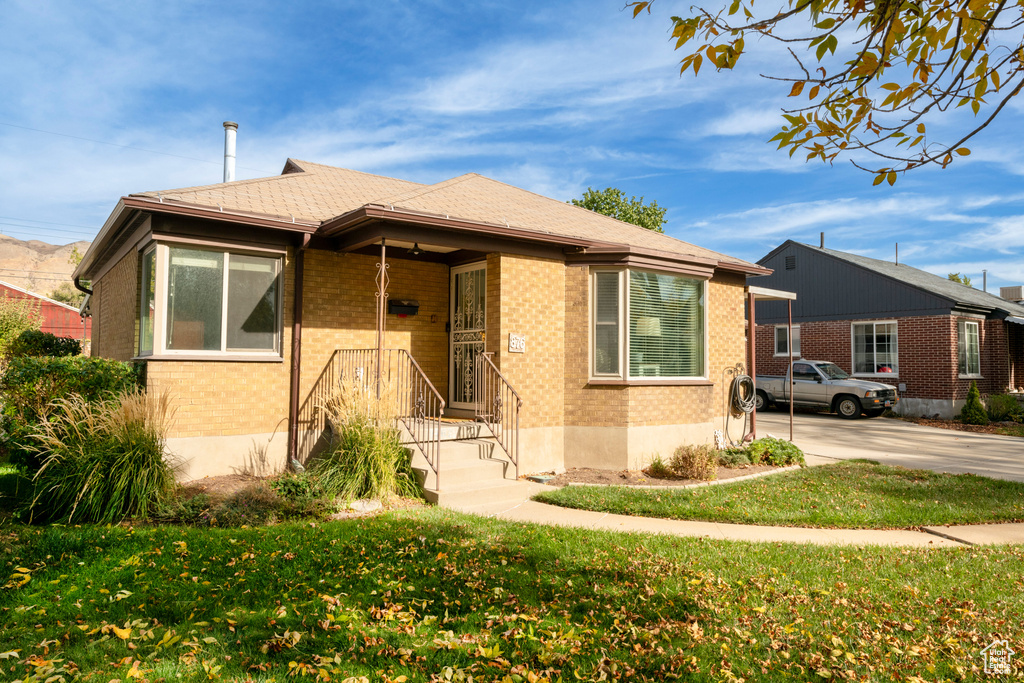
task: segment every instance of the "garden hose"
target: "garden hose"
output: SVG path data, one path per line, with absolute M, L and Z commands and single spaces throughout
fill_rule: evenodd
M 753 412 L 755 406 L 756 392 L 753 380 L 748 374 L 736 374 L 731 382 L 729 396 L 729 407 L 726 411 L 724 436 L 728 447 L 737 447 L 742 445 L 747 435 L 747 416 Z M 734 414 L 743 416 L 743 436 L 738 442 L 733 440 L 729 432 L 729 422 Z

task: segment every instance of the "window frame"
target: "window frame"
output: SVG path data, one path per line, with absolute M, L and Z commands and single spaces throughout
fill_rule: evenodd
M 959 318 L 957 321 L 957 367 L 959 379 L 979 379 L 983 378 L 981 370 L 981 321 L 975 319 Z M 966 356 L 968 352 L 966 347 L 967 343 L 966 335 L 968 326 L 972 326 L 976 329 L 977 347 L 977 373 L 971 373 L 969 360 Z M 960 355 L 961 341 L 962 339 L 965 352 L 965 372 L 960 372 Z
M 277 361 L 283 360 L 284 344 L 284 298 L 286 250 L 198 244 L 174 241 L 166 242 L 155 240 L 139 247 L 139 272 L 143 271 L 143 257 L 155 250 L 155 306 L 153 326 L 153 350 L 142 350 L 142 310 L 144 292 L 140 290 L 137 303 L 136 320 L 137 330 L 136 359 L 177 359 Z M 220 349 L 169 349 L 167 341 L 168 301 L 170 269 L 170 252 L 172 248 L 178 248 L 210 252 L 221 257 L 223 265 L 223 274 L 221 286 L 221 328 Z M 275 261 L 278 281 L 275 304 L 276 314 L 273 349 L 227 349 L 230 270 L 231 255 L 257 257 Z
M 790 343 L 788 332 L 790 326 L 786 325 L 775 325 L 773 343 L 774 357 L 789 357 L 788 347 Z M 778 336 L 780 330 L 786 331 L 787 350 L 779 352 L 778 343 L 779 339 Z M 794 333 L 794 337 L 797 341 L 798 347 L 800 340 L 800 325 L 795 323 L 792 327 Z M 793 350 L 793 359 L 802 358 L 800 349 Z
M 851 344 L 851 370 L 850 377 L 857 377 L 898 378 L 900 369 L 899 348 L 899 328 L 898 319 L 884 319 L 882 320 L 866 320 L 852 321 L 850 329 L 851 334 L 850 338 Z M 873 339 L 876 335 L 876 329 L 878 325 L 893 325 L 895 329 L 896 343 L 895 357 L 896 361 L 896 366 L 895 371 L 890 373 L 874 372 L 856 372 L 856 327 L 870 325 L 873 327 Z M 873 366 L 877 367 L 877 355 Z
M 648 268 L 592 267 L 588 276 L 589 292 L 588 347 L 588 369 L 589 383 L 594 384 L 608 383 L 641 385 L 650 384 L 708 384 L 709 346 L 708 278 Z M 629 344 L 630 298 L 629 293 L 630 275 L 633 271 L 678 277 L 700 282 L 700 297 L 702 301 L 702 374 L 698 376 L 674 377 L 650 376 L 630 376 L 629 371 Z M 596 372 L 597 274 L 610 272 L 618 274 L 618 371 L 614 373 L 600 373 Z

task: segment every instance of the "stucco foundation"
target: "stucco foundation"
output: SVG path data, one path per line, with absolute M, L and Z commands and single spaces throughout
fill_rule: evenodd
M 287 460 L 287 434 L 280 431 L 274 433 L 221 436 L 167 438 L 165 451 L 170 461 L 180 466 L 177 475 L 178 480 L 184 482 L 211 476 L 238 474 L 249 474 L 257 476 L 264 476 L 284 471 Z
M 895 411 L 901 415 L 916 417 L 931 417 L 937 415 L 942 419 L 952 419 L 958 415 L 966 401 L 961 400 L 926 399 L 914 398 L 902 398 Z
M 542 427 L 521 429 L 519 433 L 520 443 L 519 450 L 520 464 L 519 471 L 521 475 L 553 471 L 559 474 L 565 470 L 564 457 L 565 427 Z
M 565 465 L 566 469 L 587 468 L 617 470 L 642 470 L 657 454 L 667 460 L 679 445 L 712 443 L 715 424 L 709 423 L 623 427 L 565 427 Z

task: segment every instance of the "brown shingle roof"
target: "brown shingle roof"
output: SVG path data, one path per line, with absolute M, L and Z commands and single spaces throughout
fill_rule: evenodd
M 747 262 L 581 208 L 472 173 L 431 185 L 426 185 L 308 162 L 289 159 L 283 175 L 271 177 L 133 195 L 162 199 L 249 213 L 264 214 L 310 221 L 325 221 L 369 204 L 380 205 L 494 225 L 503 225 L 548 234 L 638 247 L 681 255 L 693 256 L 756 268 Z

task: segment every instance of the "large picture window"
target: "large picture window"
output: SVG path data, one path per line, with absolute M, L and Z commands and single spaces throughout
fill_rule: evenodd
M 141 268 L 143 287 L 140 316 L 139 354 L 185 354 L 189 353 L 218 354 L 276 354 L 280 353 L 281 321 L 280 287 L 282 260 L 279 256 L 256 255 L 157 244 L 143 255 Z
M 852 324 L 853 348 L 853 366 L 854 374 L 867 375 L 881 375 L 898 374 L 898 351 L 897 324 L 894 320 L 884 322 L 858 323 Z
M 980 377 L 981 373 L 980 366 L 980 334 L 979 323 L 970 321 L 960 320 L 958 324 L 958 372 L 960 376 Z
M 703 378 L 705 374 L 705 284 L 703 280 L 638 270 L 622 271 L 595 271 L 593 278 L 593 376 L 625 379 L 671 378 L 676 379 Z

